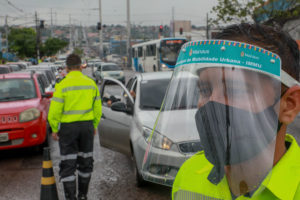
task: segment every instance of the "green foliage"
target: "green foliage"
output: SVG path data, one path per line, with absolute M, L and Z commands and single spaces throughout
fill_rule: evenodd
M 257 21 L 260 16 L 264 16 L 264 19 L 268 19 L 259 21 L 270 24 L 283 25 L 286 21 L 290 19 L 299 17 L 300 9 L 299 0 L 268 0 L 267 3 L 263 0 L 218 0 L 218 4 L 212 8 L 211 12 L 217 16 L 210 22 L 217 25 L 221 24 L 234 23 L 239 23 L 253 21 Z M 281 9 L 284 7 L 286 9 Z
M 21 28 L 23 29 L 12 28 L 8 36 L 9 48 L 11 52 L 13 52 L 17 53 L 18 57 L 22 58 L 27 57 L 34 57 L 36 53 L 36 33 L 34 29 L 30 28 Z
M 79 48 L 75 48 L 73 51 L 73 53 L 81 57 L 82 57 L 84 53 L 83 49 Z
M 41 48 L 41 54 L 45 56 L 51 56 L 55 55 L 58 51 L 63 49 L 64 48 L 68 45 L 68 42 L 65 41 L 57 38 L 48 38 Z

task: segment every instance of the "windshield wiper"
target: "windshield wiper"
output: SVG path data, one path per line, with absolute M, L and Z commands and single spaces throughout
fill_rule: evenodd
M 160 110 L 160 107 L 153 105 L 142 105 L 142 108 L 147 109 L 151 109 Z
M 14 97 L 10 97 L 0 98 L 0 101 L 10 100 L 13 99 L 23 99 L 26 97 L 24 96 L 12 96 Z

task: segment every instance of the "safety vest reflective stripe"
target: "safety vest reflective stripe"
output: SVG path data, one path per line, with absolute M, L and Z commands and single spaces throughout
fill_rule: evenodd
M 91 176 L 91 173 L 85 173 L 78 170 L 78 175 L 84 178 L 87 178 Z
M 61 179 L 61 182 L 70 182 L 76 180 L 76 176 L 74 175 L 70 176 L 69 176 Z
M 56 97 L 52 97 L 52 100 L 60 103 L 64 103 L 64 99 Z
M 181 190 L 177 191 L 174 195 L 174 200 L 222 200 L 222 199 L 211 197 L 201 194 L 188 191 Z
M 81 158 L 86 158 L 93 157 L 93 152 L 86 153 L 82 152 L 78 152 L 78 156 L 83 157 Z
M 90 112 L 94 109 L 90 109 L 86 110 L 79 110 L 65 111 L 62 113 L 65 115 L 70 115 L 81 114 L 85 114 Z
M 71 154 L 67 155 L 61 155 L 61 159 L 62 161 L 65 160 L 72 160 L 77 159 L 77 154 Z
M 95 90 L 96 88 L 93 86 L 70 86 L 72 87 L 67 87 L 62 89 L 62 93 L 69 92 L 67 91 L 82 90 L 87 90 L 91 89 Z

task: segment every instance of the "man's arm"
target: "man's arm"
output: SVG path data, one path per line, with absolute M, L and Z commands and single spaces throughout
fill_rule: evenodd
M 96 90 L 96 94 L 93 107 L 94 117 L 93 123 L 95 130 L 96 130 L 101 118 L 102 112 L 102 107 L 100 94 L 98 88 L 96 84 L 95 83 Z
M 55 86 L 56 91 L 54 92 L 53 97 L 51 100 L 48 116 L 48 120 L 54 134 L 58 132 L 58 128 L 60 123 L 63 110 L 64 106 L 64 99 L 61 88 L 58 83 L 56 88 Z

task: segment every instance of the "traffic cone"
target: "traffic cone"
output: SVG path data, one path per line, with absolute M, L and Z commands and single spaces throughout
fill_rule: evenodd
M 41 191 L 40 200 L 58 200 L 58 195 L 55 180 L 52 164 L 52 162 L 50 156 L 50 149 L 49 147 L 45 147 L 43 151 L 43 168 L 41 182 Z

